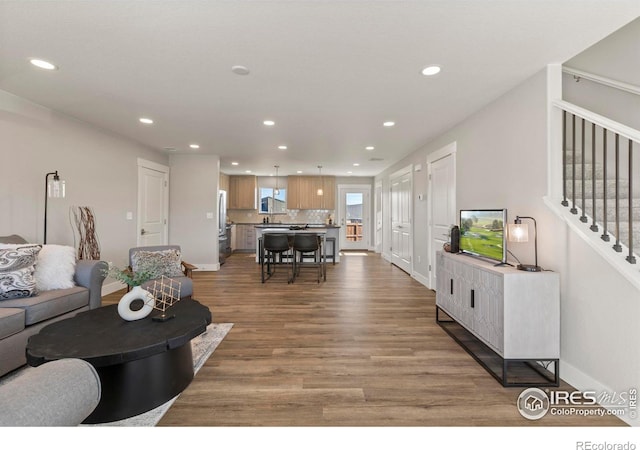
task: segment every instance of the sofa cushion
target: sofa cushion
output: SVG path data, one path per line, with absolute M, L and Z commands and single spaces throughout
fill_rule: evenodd
M 68 289 L 59 289 L 41 292 L 36 296 L 25 298 L 19 298 L 1 301 L 2 307 L 20 308 L 25 310 L 25 325 L 28 326 L 88 305 L 89 299 L 89 290 L 79 286 Z
M 0 340 L 22 331 L 25 327 L 25 310 L 18 308 L 0 308 Z
M 67 289 L 75 286 L 74 279 L 76 260 L 75 249 L 70 246 L 47 244 L 42 246 L 38 256 L 34 274 L 36 282 L 36 287 L 38 291 L 45 291 L 53 289 Z
M 11 248 L 0 248 L 0 300 L 28 297 L 32 295 L 36 292 L 36 284 L 34 275 L 37 258 L 41 247 L 38 245 L 26 245 L 21 247 Z
M 163 275 L 167 277 L 179 277 L 184 276 L 181 267 L 181 257 L 180 252 L 176 249 L 168 249 L 157 251 L 136 251 L 132 256 L 132 270 L 135 272 L 148 272 L 154 274 L 154 278 L 158 278 Z

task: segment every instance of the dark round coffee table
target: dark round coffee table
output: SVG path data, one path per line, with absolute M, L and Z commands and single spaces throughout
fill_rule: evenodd
M 107 423 L 134 416 L 150 410 L 164 403 L 177 395 L 187 387 L 194 377 L 190 340 L 204 332 L 212 320 L 211 311 L 194 299 L 183 299 L 166 311 L 176 317 L 163 322 L 151 320 L 161 311 L 153 311 L 147 318 L 129 322 L 122 319 L 118 314 L 116 304 L 80 313 L 74 317 L 48 325 L 28 340 L 26 352 L 28 365 L 37 366 L 49 361 L 67 358 L 80 358 L 92 364 L 98 372 L 102 386 L 101 400 L 95 410 L 83 423 Z

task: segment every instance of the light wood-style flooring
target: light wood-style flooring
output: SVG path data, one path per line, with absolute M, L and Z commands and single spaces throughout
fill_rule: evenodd
M 516 399 L 524 388 L 504 388 L 435 323 L 435 293 L 374 253 L 353 252 L 345 254 L 338 265 L 328 265 L 327 282 L 316 283 L 313 271 L 303 273 L 294 284 L 287 284 L 285 269 L 263 284 L 260 280 L 260 269 L 253 254 L 233 254 L 218 272 L 198 272 L 194 274 L 194 298 L 211 308 L 214 323 L 233 322 L 233 328 L 160 422 L 159 426 L 535 426 L 620 426 L 626 424 L 614 417 L 546 416 L 536 422 L 523 418 L 516 409 Z M 123 293 L 119 292 L 105 297 L 104 304 L 116 303 Z M 560 389 L 571 389 L 564 383 Z

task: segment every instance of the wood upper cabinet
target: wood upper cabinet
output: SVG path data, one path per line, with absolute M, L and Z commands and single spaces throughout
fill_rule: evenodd
M 257 180 L 256 176 L 252 175 L 229 175 L 228 206 L 229 209 L 256 209 L 256 202 Z
M 301 176 L 287 176 L 287 196 L 286 205 L 287 209 L 300 209 L 300 189 L 299 184 Z
M 323 205 L 322 209 L 331 210 L 335 210 L 336 190 L 336 180 L 334 176 L 323 176 Z
M 223 191 L 229 192 L 229 175 L 220 172 L 219 177 L 219 189 Z
M 289 176 L 287 183 L 287 197 L 287 207 L 290 209 L 311 209 L 330 210 L 335 209 L 335 177 L 331 176 Z M 323 195 L 316 194 L 321 187 L 323 191 Z

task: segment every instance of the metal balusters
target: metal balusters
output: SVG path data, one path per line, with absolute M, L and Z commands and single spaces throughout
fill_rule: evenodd
M 571 214 L 577 214 L 576 201 L 576 139 L 575 118 L 576 118 L 575 114 L 572 114 L 572 206 L 570 210 Z
M 566 137 L 567 133 L 566 126 L 566 118 L 567 112 L 563 110 L 562 112 L 563 122 L 563 131 L 562 135 L 563 137 L 562 158 L 563 178 L 562 183 L 563 199 L 561 203 L 564 207 L 568 206 L 566 191 L 567 177 L 566 178 L 567 172 L 567 158 L 566 154 L 567 150 L 566 143 Z
M 592 144 L 592 208 L 592 224 L 589 229 L 594 232 L 598 232 L 598 226 L 596 222 L 596 215 L 597 217 L 596 209 L 597 205 L 596 184 L 596 128 L 594 123 L 591 124 L 592 138 L 591 140 Z
M 611 236 L 615 236 L 615 242 L 611 248 L 617 252 L 621 252 L 626 249 L 627 241 L 624 230 L 624 203 L 621 204 L 621 198 L 624 192 L 623 166 L 621 169 L 620 140 L 621 135 L 575 114 L 563 110 L 562 118 L 563 130 L 563 156 L 562 205 L 569 207 L 572 214 L 578 214 L 576 196 L 580 203 L 580 221 L 584 223 L 592 222 L 588 227 L 594 232 L 602 231 L 600 238 L 606 242 L 612 241 Z M 633 173 L 633 148 L 635 140 L 628 139 L 629 144 L 628 155 L 628 230 L 629 234 L 627 263 L 636 264 L 636 257 L 633 253 L 634 236 Z M 586 156 L 588 151 L 586 140 L 588 123 L 591 127 L 591 193 L 590 214 L 587 216 L 587 179 Z M 608 136 L 610 132 L 614 134 L 615 142 L 610 145 L 615 148 L 615 158 L 608 162 Z M 598 155 L 598 145 L 597 126 L 602 130 L 602 153 Z M 576 117 L 581 120 L 580 136 L 576 127 Z M 614 160 L 615 167 L 609 175 L 608 166 Z M 610 206 L 609 194 L 612 198 L 614 211 L 607 211 Z M 610 175 L 616 177 L 610 188 L 608 183 Z M 582 158 L 579 170 L 576 166 L 578 156 Z M 576 195 L 576 188 L 582 188 L 581 196 Z M 602 189 L 598 189 L 598 183 L 602 183 Z M 581 140 L 579 150 L 577 139 Z M 571 113 L 571 123 L 567 115 Z M 600 203 L 602 212 L 598 212 Z M 615 189 L 615 195 L 610 191 Z M 571 188 L 571 195 L 567 194 Z M 576 175 L 582 178 L 577 180 Z M 571 185 L 568 184 L 571 176 Z M 602 158 L 601 163 L 598 156 Z
M 586 179 L 585 170 L 585 120 L 586 119 L 582 118 L 581 125 L 581 162 L 582 160 L 581 169 L 581 175 L 582 197 L 582 201 L 581 206 L 582 214 L 580 218 L 580 222 L 586 223 L 588 220 L 585 214 L 586 206 L 586 194 L 585 177 Z
M 626 259 L 628 263 L 635 264 L 637 260 L 633 254 L 633 192 L 632 188 L 633 172 L 633 157 L 632 153 L 633 149 L 633 141 L 629 138 L 628 163 L 628 196 L 629 218 L 629 253 Z
M 601 236 L 601 240 L 608 242 L 610 239 L 607 229 L 608 228 L 607 223 L 608 218 L 607 203 L 607 130 L 603 127 L 603 218 L 602 222 L 603 226 L 603 233 Z
M 615 233 L 616 241 L 612 248 L 617 252 L 621 252 L 622 248 L 620 244 L 620 229 L 619 206 L 619 176 L 620 178 L 619 169 L 619 136 L 616 132 L 615 137 Z

